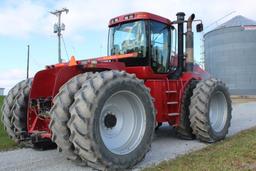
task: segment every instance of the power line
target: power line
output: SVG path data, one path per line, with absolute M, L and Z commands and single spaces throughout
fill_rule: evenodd
M 204 42 L 204 36 L 203 36 L 206 30 L 212 26 L 216 24 L 217 25 L 219 24 L 217 23 L 227 17 L 236 12 L 237 11 L 233 11 L 221 17 L 208 25 L 207 25 L 202 33 L 203 34 L 201 38 L 200 37 L 201 47 L 201 57 L 200 61 L 201 65 L 203 68 L 204 70 L 205 68 L 205 57 Z
M 236 12 L 237 11 L 233 11 L 231 12 L 216 20 L 204 28 L 206 29 L 210 27 L 215 24 L 219 24 L 217 23 L 222 20 L 232 14 Z
M 61 36 L 63 43 L 66 54 L 67 60 L 69 59 L 69 56 L 67 51 L 66 44 L 64 40 L 64 38 L 65 37 Z
M 31 56 L 30 55 L 30 59 L 33 61 L 30 61 L 34 63 L 33 64 L 37 66 L 39 68 L 40 68 L 45 65 L 42 65 L 44 64 L 39 63 L 36 59 Z

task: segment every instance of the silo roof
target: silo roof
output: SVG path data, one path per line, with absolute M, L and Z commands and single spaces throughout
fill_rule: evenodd
M 227 27 L 243 26 L 248 25 L 256 25 L 256 21 L 249 19 L 241 15 L 240 15 L 233 17 L 233 18 L 217 27 L 216 29 L 219 29 Z

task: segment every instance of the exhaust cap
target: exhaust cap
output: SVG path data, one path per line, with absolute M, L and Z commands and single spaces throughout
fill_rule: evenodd
M 186 59 L 186 71 L 191 72 L 193 72 L 194 64 L 194 46 L 193 41 L 194 41 L 192 29 L 192 23 L 195 17 L 195 14 L 192 14 L 188 19 L 187 24 L 186 41 L 186 56 L 187 54 Z
M 185 13 L 183 12 L 179 12 L 176 14 L 177 18 L 177 22 L 182 21 L 183 22 L 184 21 Z

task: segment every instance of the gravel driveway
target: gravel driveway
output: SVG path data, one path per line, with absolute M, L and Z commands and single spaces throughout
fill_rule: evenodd
M 50 170 L 48 171 L 59 170 L 65 171 L 74 170 L 84 170 L 82 171 L 92 170 L 92 169 L 79 166 L 76 165 L 70 161 L 67 161 L 63 155 L 55 150 L 41 151 L 36 151 L 32 149 L 19 149 L 11 151 L 4 152 L 0 152 L 0 171 L 5 170 L 20 170 L 24 171 L 35 170 Z M 174 131 L 171 127 L 167 126 L 163 126 L 155 133 L 155 138 L 152 145 L 152 149 L 146 156 L 144 160 L 135 167 L 135 171 L 148 166 L 161 162 L 161 161 L 175 158 L 177 155 L 181 155 L 196 150 L 203 148 L 207 145 L 196 140 L 181 140 L 176 137 Z M 243 130 L 256 126 L 256 102 L 249 102 L 251 103 L 235 104 L 233 106 L 233 116 L 231 125 L 228 137 Z

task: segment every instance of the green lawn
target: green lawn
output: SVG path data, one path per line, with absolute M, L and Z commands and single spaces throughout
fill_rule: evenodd
M 9 138 L 4 129 L 2 122 L 0 122 L 0 150 L 7 150 L 16 146 L 16 144 Z M 0 108 L 2 108 L 3 101 L 4 97 L 2 96 L 0 96 Z M 0 116 L 1 118 L 2 114 L 0 111 Z
M 244 131 L 232 137 L 220 142 L 210 145 L 202 150 L 196 151 L 186 155 L 181 156 L 173 160 L 163 162 L 156 166 L 150 168 L 146 168 L 145 171 L 161 171 L 159 170 L 168 171 L 217 171 L 228 170 L 232 171 L 239 170 L 256 170 L 256 128 Z

